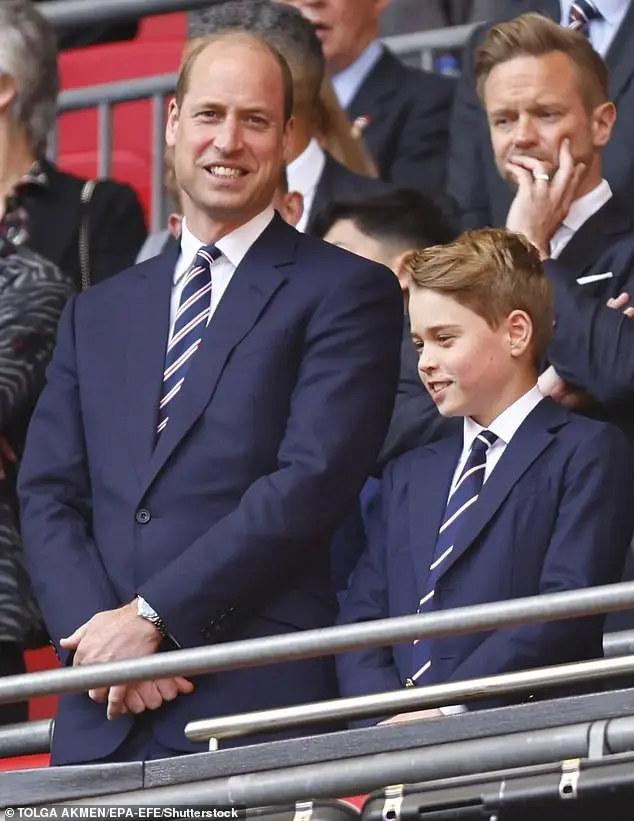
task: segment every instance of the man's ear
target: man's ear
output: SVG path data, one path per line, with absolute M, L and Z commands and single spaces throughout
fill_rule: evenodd
M 287 123 L 284 125 L 283 136 L 283 159 L 285 164 L 288 165 L 293 158 L 294 139 L 295 129 L 295 122 L 294 117 L 291 116 Z
M 592 123 L 593 139 L 595 147 L 601 148 L 607 145 L 611 137 L 612 131 L 617 117 L 616 106 L 611 102 L 606 102 L 596 108 L 592 115 Z
M 14 79 L 10 75 L 4 74 L 0 74 L 0 113 L 8 109 L 17 97 L 17 87 Z
M 165 140 L 167 148 L 173 148 L 176 141 L 176 135 L 178 127 L 179 113 L 179 109 L 175 99 L 171 98 L 169 105 L 165 129 Z

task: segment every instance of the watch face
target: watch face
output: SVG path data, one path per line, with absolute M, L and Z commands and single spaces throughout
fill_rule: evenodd
M 146 619 L 151 619 L 156 617 L 156 613 L 154 611 L 146 601 L 142 599 L 139 599 L 138 608 L 138 615 Z

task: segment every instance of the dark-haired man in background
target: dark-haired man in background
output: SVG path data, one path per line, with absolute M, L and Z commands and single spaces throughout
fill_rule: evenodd
M 329 242 L 389 267 L 398 279 L 403 296 L 405 310 L 407 305 L 407 281 L 403 267 L 404 260 L 414 250 L 450 242 L 455 236 L 454 230 L 434 203 L 417 191 L 402 189 L 366 200 L 335 203 L 316 219 L 315 231 Z M 374 471 L 379 474 L 388 461 L 414 448 L 448 435 L 455 428 L 455 420 L 442 418 L 418 374 L 418 357 L 411 338 L 407 315 L 404 324 L 401 352 L 401 368 L 398 390 L 390 426 Z M 335 535 L 331 550 L 332 575 L 338 593 L 346 589 L 349 576 L 365 546 L 364 513 L 375 497 L 377 487 L 374 479 L 370 479 L 362 492 L 360 505 L 355 506 Z

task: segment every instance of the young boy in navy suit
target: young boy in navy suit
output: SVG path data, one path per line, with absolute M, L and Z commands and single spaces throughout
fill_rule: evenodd
M 409 308 L 413 340 L 419 351 L 419 374 L 443 416 L 464 418 L 461 433 L 414 450 L 388 464 L 383 476 L 381 502 L 369 529 L 368 546 L 355 571 L 339 622 L 354 623 L 618 582 L 634 527 L 634 458 L 628 440 L 615 426 L 574 415 L 541 394 L 536 381 L 552 334 L 553 316 L 552 292 L 536 250 L 520 234 L 491 229 L 469 232 L 450 245 L 432 247 L 411 255 L 406 263 L 410 282 Z M 352 696 L 473 678 L 602 656 L 603 615 L 576 620 L 546 622 L 348 653 L 337 658 L 341 695 Z M 388 722 L 439 714 L 438 709 L 388 718 Z M 442 712 L 464 711 L 460 705 Z

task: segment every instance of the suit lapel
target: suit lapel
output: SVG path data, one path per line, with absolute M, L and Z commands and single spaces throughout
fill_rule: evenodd
M 382 55 L 365 79 L 357 91 L 347 110 L 351 122 L 360 116 L 371 115 L 372 120 L 368 125 L 368 131 L 372 131 L 378 120 L 377 110 L 383 99 L 392 99 L 399 91 L 398 77 L 395 70 L 400 67 L 396 60 L 388 50 L 384 48 Z
M 630 3 L 629 7 L 607 52 L 606 61 L 610 69 L 610 96 L 613 102 L 617 103 L 621 94 L 625 89 L 634 72 L 634 54 L 631 43 L 631 34 L 634 27 L 634 3 Z
M 466 525 L 457 538 L 453 551 L 443 564 L 442 575 L 446 574 L 456 561 L 471 547 L 499 509 L 511 491 L 531 465 L 552 442 L 555 435 L 553 431 L 566 422 L 568 417 L 566 412 L 549 399 L 543 399 L 524 421 L 513 437 L 483 488 Z
M 127 415 L 127 428 L 130 439 L 129 444 L 137 474 L 141 479 L 153 452 L 167 341 L 169 330 L 170 304 L 174 269 L 180 252 L 180 244 L 174 243 L 169 250 L 139 266 L 139 276 L 125 305 L 127 336 L 125 343 L 125 406 L 129 408 Z
M 613 196 L 591 217 L 575 233 L 560 255 L 559 260 L 574 270 L 577 275 L 582 275 L 588 272 L 601 273 L 592 271 L 593 267 L 600 258 L 614 243 L 614 236 L 632 231 L 632 220 L 625 210 L 619 203 L 618 198 Z
M 274 294 L 286 279 L 279 268 L 292 260 L 297 235 L 277 216 L 252 246 L 235 272 L 205 332 L 201 344 L 191 362 L 182 388 L 170 414 L 169 424 L 157 443 L 143 478 L 143 487 L 148 487 L 174 451 L 203 412 L 211 399 L 228 357 L 237 344 L 251 331 Z M 163 336 L 163 353 L 167 335 Z
M 410 545 L 416 578 L 417 589 L 422 596 L 426 589 L 429 573 L 438 533 L 444 513 L 453 476 L 462 449 L 462 435 L 441 440 L 425 449 L 411 467 L 408 499 L 410 534 Z

